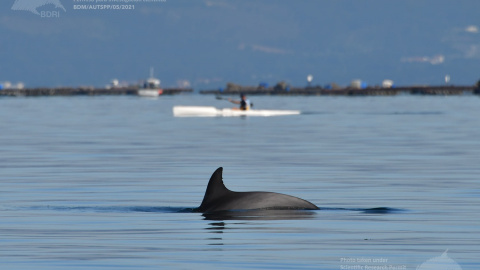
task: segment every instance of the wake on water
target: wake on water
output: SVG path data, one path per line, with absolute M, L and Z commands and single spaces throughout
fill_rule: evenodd
M 192 213 L 197 213 L 201 215 L 206 220 L 212 220 L 216 221 L 227 220 L 298 220 L 313 219 L 317 217 L 320 212 L 333 211 L 340 213 L 344 212 L 359 212 L 363 214 L 374 215 L 380 215 L 391 214 L 405 211 L 406 210 L 386 207 L 366 208 L 321 208 L 318 210 L 303 210 L 281 209 L 265 209 L 243 210 L 235 210 L 219 211 L 207 213 L 200 213 L 196 210 L 198 208 L 180 207 L 130 206 L 48 206 L 17 207 L 0 209 L 0 211 L 45 211 L 66 212 L 89 213 L 123 213 L 127 214 L 138 213 L 161 214 Z
M 167 207 L 161 206 L 157 207 L 153 206 L 50 206 L 35 206 L 15 208 L 5 208 L 2 210 L 27 210 L 50 211 L 62 211 L 93 212 L 98 212 L 125 213 L 134 212 L 157 213 L 195 213 L 196 208 L 192 207 Z M 406 211 L 402 209 L 386 207 L 364 208 L 336 208 L 320 207 L 320 210 L 308 210 L 268 209 L 242 210 L 237 210 L 221 211 L 224 212 L 237 212 L 239 213 L 244 212 L 261 211 L 261 213 L 268 213 L 268 211 L 306 211 L 310 212 L 325 211 L 348 211 L 361 212 L 367 214 L 391 214 Z

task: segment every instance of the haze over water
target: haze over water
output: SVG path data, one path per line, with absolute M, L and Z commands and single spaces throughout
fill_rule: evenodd
M 0 98 L 0 266 L 4 269 L 351 269 L 355 267 L 387 266 L 391 269 L 415 269 L 428 260 L 446 255 L 464 270 L 480 268 L 479 190 L 480 160 L 480 99 L 474 96 L 318 97 L 288 97 L 250 96 L 257 109 L 297 109 L 304 112 L 299 116 L 228 118 L 173 118 L 173 105 L 208 105 L 227 107 L 232 105 L 211 96 L 180 95 L 148 99 L 130 96 L 20 98 Z M 200 205 L 211 173 L 220 166 L 224 167 L 224 183 L 233 191 L 271 191 L 289 194 L 308 200 L 320 207 L 319 211 L 278 212 L 274 214 L 248 213 L 229 217 L 205 216 L 188 210 Z

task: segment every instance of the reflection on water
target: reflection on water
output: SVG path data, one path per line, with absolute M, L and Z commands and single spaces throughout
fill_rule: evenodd
M 204 213 L 203 215 L 206 220 L 216 220 L 220 221 L 225 220 L 292 220 L 311 219 L 315 217 L 315 210 L 270 210 L 259 209 L 257 210 L 241 210 L 219 211 L 208 213 Z
M 363 208 L 343 208 L 323 207 L 318 210 L 279 209 L 258 209 L 217 211 L 201 214 L 205 220 L 296 220 L 315 218 L 317 211 L 346 211 L 359 212 L 367 214 L 389 214 L 402 212 L 407 210 L 387 207 Z M 197 208 L 150 206 L 50 206 L 11 207 L 3 207 L 2 211 L 47 211 L 70 212 L 114 213 L 133 213 L 137 212 L 142 213 L 198 213 Z
M 387 207 L 364 208 L 366 209 L 358 208 L 328 208 L 324 207 L 319 210 L 308 210 L 266 209 L 244 210 L 238 210 L 218 211 L 202 214 L 205 220 L 214 220 L 218 221 L 229 220 L 295 220 L 314 219 L 319 211 L 340 211 L 358 212 L 366 214 L 376 214 L 380 215 L 404 212 L 406 210 Z
M 384 207 L 364 208 L 331 208 L 323 207 L 319 209 L 325 211 L 329 210 L 332 211 L 354 211 L 363 213 L 368 214 L 387 214 L 398 213 L 406 211 L 407 210 L 401 209 L 388 207 Z

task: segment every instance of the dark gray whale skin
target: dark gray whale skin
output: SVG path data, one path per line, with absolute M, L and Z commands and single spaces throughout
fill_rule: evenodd
M 318 210 L 319 208 L 315 205 L 305 200 L 293 196 L 271 192 L 235 192 L 228 189 L 225 186 L 222 179 L 223 168 L 219 167 L 212 175 L 209 181 L 204 198 L 200 206 L 194 211 L 205 213 L 221 211 L 240 210 L 265 209 L 286 210 Z

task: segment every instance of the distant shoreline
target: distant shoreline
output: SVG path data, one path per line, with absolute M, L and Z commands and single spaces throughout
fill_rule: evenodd
M 76 87 L 63 87 L 49 88 L 45 87 L 43 88 L 36 88 L 14 89 L 8 89 L 0 90 L 0 96 L 70 96 L 85 95 L 89 96 L 106 95 L 138 95 L 138 87 L 110 88 L 104 88 L 82 87 L 74 88 Z M 188 93 L 193 92 L 193 89 L 167 88 L 163 90 L 163 95 L 171 95 L 183 93 Z
M 332 89 L 326 89 L 318 86 L 306 87 L 293 87 L 285 89 L 280 89 L 269 87 L 239 86 L 234 89 L 202 90 L 198 94 L 229 95 L 238 95 L 242 93 L 249 95 L 281 95 L 285 96 L 304 95 L 310 96 L 314 95 L 319 96 L 379 96 L 412 95 L 472 95 L 470 94 L 480 95 L 480 88 L 476 86 L 465 86 L 445 85 L 443 86 L 413 86 L 391 87 L 387 88 L 381 87 L 375 87 L 357 88 L 347 87 Z M 138 87 L 112 88 L 72 87 L 61 87 L 51 88 L 45 87 L 42 88 L 8 89 L 0 90 L 0 96 L 78 96 L 117 95 L 138 95 Z M 163 95 L 172 95 L 186 93 L 194 93 L 193 89 L 173 88 L 167 88 L 163 90 Z
M 452 95 L 475 94 L 480 94 L 480 89 L 475 86 L 463 86 L 446 85 L 442 86 L 413 86 L 391 87 L 367 87 L 363 88 L 345 87 L 339 87 L 335 89 L 327 89 L 319 86 L 303 87 L 293 87 L 286 89 L 280 89 L 272 87 L 267 88 L 263 87 L 242 87 L 234 89 L 218 90 L 208 90 L 200 91 L 201 94 L 230 95 L 237 95 L 241 93 L 249 95 L 316 95 L 339 96 L 390 96 L 402 94 L 419 95 Z

